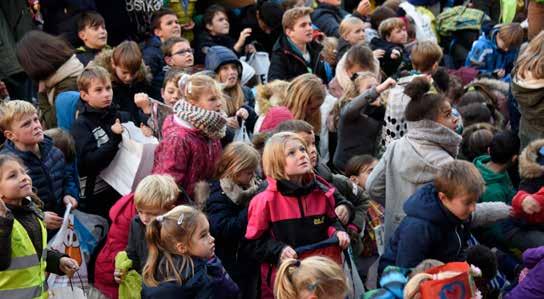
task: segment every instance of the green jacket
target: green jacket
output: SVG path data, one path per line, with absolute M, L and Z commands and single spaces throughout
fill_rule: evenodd
M 499 201 L 510 205 L 512 199 L 516 192 L 512 184 L 507 172 L 496 173 L 489 169 L 485 164 L 489 162 L 491 159 L 489 155 L 483 155 L 478 157 L 473 161 L 476 167 L 481 173 L 486 185 L 485 192 L 481 196 L 479 202 L 495 202 Z

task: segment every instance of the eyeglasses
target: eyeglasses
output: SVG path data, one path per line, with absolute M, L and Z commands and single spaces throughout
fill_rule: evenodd
M 191 54 L 195 51 L 191 48 L 187 49 L 183 49 L 176 52 L 172 54 L 172 56 L 176 55 L 180 55 Z

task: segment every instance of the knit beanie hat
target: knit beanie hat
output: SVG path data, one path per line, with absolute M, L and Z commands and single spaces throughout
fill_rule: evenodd
M 270 109 L 266 114 L 263 121 L 261 126 L 259 132 L 268 132 L 274 130 L 277 126 L 283 122 L 294 119 L 294 117 L 287 107 L 281 106 L 270 108 Z
M 240 77 L 242 74 L 242 65 L 239 60 L 236 54 L 230 49 L 223 46 L 213 46 L 208 49 L 206 54 L 205 63 L 205 69 L 217 73 L 220 67 L 226 64 L 233 63 L 238 67 L 238 72 Z
M 260 18 L 267 26 L 273 30 L 279 28 L 282 23 L 282 18 L 284 12 L 280 4 L 273 2 L 267 1 L 262 3 L 262 5 L 258 9 L 258 13 Z

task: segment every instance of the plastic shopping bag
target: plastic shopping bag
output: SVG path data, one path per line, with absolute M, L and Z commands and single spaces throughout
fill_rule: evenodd
M 130 270 L 132 267 L 132 261 L 128 257 L 126 251 L 121 251 L 116 255 L 115 260 L 115 268 L 127 272 L 119 286 L 119 299 L 137 299 L 141 298 L 142 280 L 140 274 L 134 270 Z
M 234 136 L 233 141 L 236 142 L 240 142 L 251 143 L 251 139 L 250 139 L 245 125 L 245 121 L 242 121 L 240 128 L 237 130 Z

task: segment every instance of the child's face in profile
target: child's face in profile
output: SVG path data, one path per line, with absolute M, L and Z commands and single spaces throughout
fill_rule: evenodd
M 113 64 L 113 68 L 117 77 L 122 83 L 127 84 L 127 85 L 132 83 L 136 76 L 137 75 L 131 72 L 127 69 L 127 68 Z
M 171 107 L 173 107 L 175 103 L 179 100 L 181 95 L 180 94 L 179 89 L 174 81 L 170 81 L 168 82 L 167 82 L 165 87 L 161 91 L 161 95 L 163 99 L 165 104 Z
M 108 79 L 104 81 L 96 79 L 92 79 L 89 87 L 87 91 L 80 91 L 80 95 L 82 99 L 88 103 L 91 107 L 99 109 L 107 108 L 111 105 L 113 93 L 111 83 Z
M 296 132 L 296 133 L 300 138 L 304 140 L 307 146 L 307 150 L 310 160 L 312 167 L 314 168 L 317 166 L 318 160 L 317 150 L 315 142 L 315 136 L 313 132 Z
M 458 119 L 454 114 L 453 116 L 453 111 L 451 105 L 448 101 L 444 101 L 441 108 L 440 109 L 439 114 L 436 121 L 437 122 L 450 129 L 455 131 L 457 126 Z
M 312 171 L 312 167 L 307 149 L 303 143 L 296 139 L 291 139 L 286 142 L 285 147 L 284 153 L 286 158 L 285 165 L 285 173 L 290 179 L 300 177 L 309 173 Z
M 108 34 L 104 24 L 93 26 L 86 26 L 83 30 L 78 33 L 79 38 L 82 40 L 86 47 L 93 49 L 101 49 L 105 47 L 107 43 L 107 38 Z
M 160 28 L 155 30 L 154 33 L 163 41 L 168 39 L 172 37 L 177 37 L 181 36 L 181 27 L 179 23 L 178 18 L 175 14 L 169 14 L 161 17 L 160 22 Z
M 478 200 L 478 197 L 473 194 L 469 194 L 463 193 L 459 195 L 455 195 L 451 198 L 448 198 L 444 193 L 440 192 L 438 194 L 439 198 L 444 206 L 453 214 L 458 218 L 463 221 L 468 219 L 474 211 Z
M 199 217 L 197 227 L 191 239 L 191 243 L 188 247 L 188 254 L 191 256 L 197 257 L 205 259 L 209 259 L 215 256 L 215 239 L 211 235 L 209 229 L 209 223 L 205 216 L 202 213 Z
M 32 182 L 30 176 L 27 174 L 26 170 L 22 165 L 15 161 L 6 161 L 2 167 L 0 173 L 0 195 L 5 202 L 9 203 L 13 200 L 17 200 L 32 195 Z
M 350 45 L 354 45 L 359 42 L 364 40 L 365 38 L 365 33 L 363 24 L 359 24 L 361 25 L 351 25 L 351 27 L 349 33 L 348 33 L 345 38 L 347 42 L 348 41 Z
M 228 19 L 228 18 L 225 13 L 221 12 L 217 12 L 213 17 L 211 23 L 212 24 L 206 24 L 206 27 L 211 34 L 214 35 L 226 35 L 228 34 L 230 29 L 230 25 Z
M 406 28 L 403 25 L 402 27 L 398 27 L 393 29 L 390 34 L 386 39 L 388 41 L 392 43 L 399 44 L 405 44 L 407 41 L 407 32 Z
M 211 90 L 209 90 L 201 95 L 197 102 L 192 102 L 192 104 L 206 110 L 218 112 L 220 112 L 222 108 L 222 103 L 221 96 Z
M 173 67 L 182 68 L 193 67 L 194 61 L 193 50 L 188 42 L 178 42 L 173 45 L 171 51 L 172 55 L 170 60 L 168 64 Z
M 44 135 L 42 127 L 37 113 L 33 113 L 31 114 L 27 114 L 22 116 L 18 119 L 14 120 L 11 125 L 9 130 L 6 130 L 5 134 L 7 138 L 16 144 L 27 145 L 36 145 L 44 139 Z
M 312 37 L 313 32 L 311 19 L 310 16 L 304 16 L 297 19 L 292 29 L 288 28 L 285 31 L 286 35 L 294 42 L 298 44 L 299 43 L 308 43 L 312 41 L 313 35 Z
M 153 220 L 158 216 L 166 213 L 169 210 L 166 210 L 158 208 L 140 208 L 142 209 L 137 209 L 137 212 L 140 219 L 142 223 L 146 226 Z
M 350 176 L 350 180 L 354 183 L 358 185 L 360 188 L 365 189 L 366 182 L 368 178 L 368 177 L 373 170 L 375 166 L 378 162 L 379 161 L 375 160 L 373 162 L 369 164 L 364 166 L 359 170 L 359 174 L 356 176 Z

